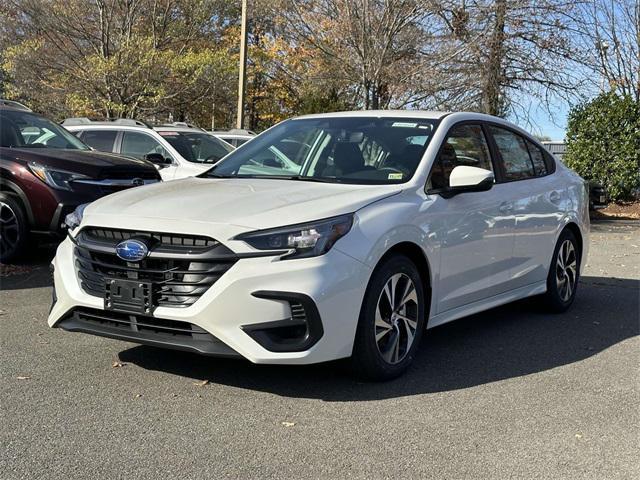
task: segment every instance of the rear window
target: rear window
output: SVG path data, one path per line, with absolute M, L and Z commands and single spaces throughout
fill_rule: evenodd
M 527 140 L 526 142 L 531 159 L 533 164 L 534 170 L 535 175 L 539 177 L 547 175 L 549 173 L 547 163 L 546 165 L 544 154 L 542 150 L 531 142 Z

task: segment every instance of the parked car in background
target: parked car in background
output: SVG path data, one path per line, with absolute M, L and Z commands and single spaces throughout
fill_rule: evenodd
M 591 210 L 605 208 L 608 203 L 607 195 L 604 186 L 596 182 L 589 182 L 589 206 Z M 562 162 L 567 150 L 567 143 L 562 140 L 557 140 L 553 141 L 541 141 L 542 145 L 559 160 Z
M 608 205 L 608 201 L 605 187 L 600 184 L 596 182 L 589 182 L 589 205 L 591 210 L 595 210 L 604 208 Z
M 214 130 L 210 132 L 218 138 L 232 145 L 236 148 L 253 139 L 256 135 L 253 131 L 242 129 L 231 129 L 227 130 Z
M 160 181 L 160 175 L 153 165 L 143 160 L 130 159 L 115 155 L 93 151 L 80 140 L 60 126 L 22 106 L 0 101 L 0 261 L 6 261 L 18 254 L 32 233 L 61 234 L 64 218 L 79 206 L 111 193 L 137 186 Z
M 499 118 L 480 114 L 407 111 L 363 111 L 307 116 L 282 122 L 237 150 L 201 176 L 114 195 L 91 204 L 77 220 L 53 261 L 56 297 L 48 321 L 52 327 L 214 355 L 245 358 L 256 363 L 305 364 L 349 357 L 356 372 L 373 379 L 389 379 L 402 373 L 413 360 L 424 329 L 535 294 L 553 311 L 563 312 L 574 302 L 580 271 L 587 257 L 589 224 L 587 188 L 583 179 L 557 161 L 526 132 Z M 282 143 L 299 146 L 285 161 L 274 162 L 274 148 L 283 156 Z
M 136 158 L 149 160 L 157 165 L 164 181 L 197 175 L 204 172 L 234 149 L 231 145 L 218 139 L 204 130 L 182 122 L 152 127 L 138 120 L 128 119 L 121 119 L 110 121 L 92 121 L 87 118 L 71 118 L 63 121 L 62 125 L 88 145 L 97 150 L 116 153 Z

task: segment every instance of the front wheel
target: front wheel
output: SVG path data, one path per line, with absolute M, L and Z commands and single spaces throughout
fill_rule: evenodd
M 547 291 L 544 295 L 544 299 L 547 306 L 551 311 L 560 313 L 566 311 L 574 301 L 578 285 L 580 265 L 580 256 L 578 244 L 575 236 L 570 230 L 566 229 L 561 234 L 556 245 L 548 275 L 547 282 Z
M 366 292 L 361 310 L 351 361 L 352 367 L 356 374 L 372 380 L 387 380 L 401 375 L 408 367 L 412 361 L 421 338 L 425 323 L 425 297 L 423 284 L 418 269 L 410 259 L 402 255 L 393 255 L 385 260 L 374 272 Z

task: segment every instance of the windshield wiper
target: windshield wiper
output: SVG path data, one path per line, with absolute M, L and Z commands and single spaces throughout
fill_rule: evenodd
M 209 178 L 223 178 L 256 179 L 290 180 L 323 183 L 343 183 L 340 179 L 334 178 L 326 178 L 295 175 L 257 175 L 253 174 L 241 175 L 228 175 L 211 173 L 206 175 Z
M 222 178 L 226 179 L 233 178 L 237 178 L 237 176 L 233 175 L 220 174 L 212 173 L 208 173 L 204 172 L 206 173 L 206 178 Z

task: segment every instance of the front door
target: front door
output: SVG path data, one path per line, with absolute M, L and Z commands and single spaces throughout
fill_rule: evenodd
M 436 241 L 440 251 L 435 295 L 436 315 L 508 291 L 510 266 L 513 251 L 515 219 L 510 202 L 504 202 L 504 184 L 496 184 L 490 191 L 462 193 L 448 199 L 436 194 L 430 194 L 428 200 L 433 202 L 428 209 L 431 239 Z M 452 128 L 441 148 L 430 175 L 427 187 L 428 193 L 449 186 L 449 175 L 455 166 L 464 165 L 478 167 L 493 171 L 494 167 L 485 135 L 481 126 L 476 124 L 460 124 Z

